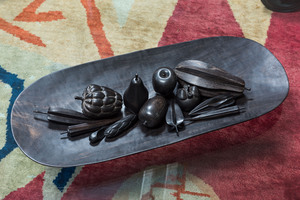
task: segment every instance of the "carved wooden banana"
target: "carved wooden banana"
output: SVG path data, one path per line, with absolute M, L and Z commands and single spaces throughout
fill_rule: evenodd
M 175 69 L 175 72 L 178 78 L 190 84 L 195 85 L 201 88 L 207 89 L 220 90 L 232 91 L 233 92 L 242 93 L 245 88 L 245 84 L 244 80 L 227 72 L 224 70 L 204 62 L 196 60 L 187 60 L 178 64 Z

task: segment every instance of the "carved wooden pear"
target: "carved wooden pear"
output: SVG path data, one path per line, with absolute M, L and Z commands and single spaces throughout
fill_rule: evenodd
M 123 97 L 125 106 L 131 111 L 136 114 L 138 113 L 140 109 L 143 105 L 148 99 L 148 95 L 149 95 L 148 91 L 140 77 L 136 74 L 134 78 L 131 81 L 129 86 L 124 93 Z

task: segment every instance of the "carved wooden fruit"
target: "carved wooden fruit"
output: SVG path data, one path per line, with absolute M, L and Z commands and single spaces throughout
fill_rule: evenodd
M 188 111 L 192 110 L 195 106 L 199 104 L 201 100 L 201 96 L 196 86 L 185 85 L 183 88 L 179 88 L 177 91 L 176 95 L 176 99 L 178 104 L 183 111 Z
M 122 107 L 122 96 L 117 92 L 107 87 L 97 85 L 93 84 L 90 84 L 84 91 L 82 95 L 82 97 L 76 96 L 75 99 L 83 101 L 82 102 L 82 111 L 85 116 L 92 118 L 100 118 L 109 117 L 119 113 Z
M 168 106 L 167 107 L 167 102 L 165 98 L 159 95 L 152 98 L 148 99 L 146 103 L 144 104 L 140 110 L 138 117 L 142 124 L 147 127 L 151 128 L 156 127 L 162 123 L 164 121 Z
M 175 73 L 174 70 L 168 67 L 160 67 L 153 73 L 152 80 L 153 89 L 158 93 L 164 96 L 167 96 L 172 93 L 175 87 L 177 82 L 177 78 Z
M 136 75 L 131 81 L 128 87 L 124 93 L 123 99 L 124 97 L 124 103 L 126 107 L 134 113 L 138 113 L 140 109 L 143 105 L 148 99 L 148 94 L 149 94 L 147 89 L 143 83 L 142 79 L 136 74 Z

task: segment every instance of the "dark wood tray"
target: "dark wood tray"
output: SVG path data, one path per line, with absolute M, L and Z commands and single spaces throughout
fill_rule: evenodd
M 14 138 L 20 148 L 28 157 L 37 162 L 44 165 L 59 167 L 66 167 L 83 165 L 101 162 L 149 150 L 174 143 L 205 133 L 246 121 L 262 115 L 272 110 L 282 103 L 288 94 L 289 86 L 287 76 L 283 67 L 270 51 L 263 46 L 249 39 L 232 37 L 213 37 L 135 52 L 92 62 L 65 69 L 48 75 L 38 80 L 22 92 L 15 102 L 13 108 L 11 121 Z M 245 91 L 244 96 L 236 103 L 245 107 L 247 111 L 237 115 L 233 115 L 211 120 L 200 121 L 188 126 L 177 136 L 175 132 L 168 132 L 166 125 L 155 129 L 148 129 L 138 125 L 123 136 L 113 141 L 103 141 L 97 146 L 91 146 L 87 137 L 73 141 L 66 139 L 62 141 L 60 134 L 66 127 L 34 119 L 33 111 L 35 106 L 41 107 L 54 106 L 81 110 L 79 101 L 74 100 L 74 96 L 80 95 L 87 85 L 93 83 L 109 87 L 123 94 L 131 79 L 137 72 L 143 80 L 150 93 L 150 97 L 155 96 L 151 83 L 152 73 L 158 68 L 162 66 L 174 67 L 180 62 L 188 59 L 196 59 L 213 64 L 244 79 L 247 87 L 252 91 Z

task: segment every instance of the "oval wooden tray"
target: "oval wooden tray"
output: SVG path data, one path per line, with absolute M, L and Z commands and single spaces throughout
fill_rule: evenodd
M 20 148 L 28 157 L 41 164 L 58 167 L 66 167 L 83 165 L 101 162 L 149 150 L 174 143 L 205 133 L 246 121 L 262 115 L 272 110 L 282 103 L 288 94 L 289 86 L 287 76 L 283 67 L 270 51 L 263 46 L 249 39 L 232 37 L 213 37 L 135 52 L 88 63 L 65 69 L 48 75 L 38 80 L 22 92 L 14 103 L 11 120 L 13 135 Z M 156 129 L 147 129 L 138 124 L 123 136 L 113 141 L 103 141 L 97 146 L 90 146 L 88 137 L 73 141 L 66 139 L 62 141 L 60 133 L 67 127 L 34 119 L 33 111 L 35 106 L 47 108 L 48 106 L 69 108 L 81 111 L 80 102 L 73 99 L 75 95 L 80 95 L 85 87 L 92 83 L 109 87 L 123 94 L 129 83 L 136 73 L 141 77 L 149 91 L 150 97 L 154 96 L 151 81 L 154 70 L 162 66 L 174 67 L 180 62 L 188 59 L 195 59 L 210 63 L 244 79 L 247 87 L 252 91 L 245 91 L 244 96 L 236 103 L 245 107 L 247 112 L 216 119 L 197 122 L 188 126 L 177 136 L 175 132 L 168 132 L 166 125 Z

